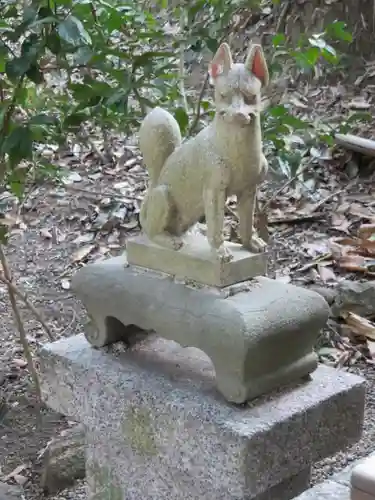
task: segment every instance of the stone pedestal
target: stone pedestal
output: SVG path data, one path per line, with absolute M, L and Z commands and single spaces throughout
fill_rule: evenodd
M 95 346 L 100 347 L 119 340 L 134 343 L 143 331 L 154 331 L 165 338 L 178 342 L 182 346 L 197 347 L 209 356 L 215 368 L 218 390 L 231 402 L 242 403 L 290 382 L 305 377 L 317 368 L 317 359 L 313 348 L 321 329 L 327 321 L 329 309 L 324 299 L 315 292 L 262 277 L 221 289 L 214 287 L 189 285 L 177 282 L 169 275 L 128 265 L 124 255 L 86 266 L 77 273 L 72 281 L 72 288 L 85 306 L 92 320 L 86 332 L 87 339 Z
M 251 253 L 243 248 L 241 244 L 225 241 L 224 245 L 232 255 L 232 259 L 227 262 L 220 261 L 217 257 L 213 257 L 206 237 L 197 233 L 184 236 L 184 246 L 178 251 L 162 247 L 152 242 L 144 235 L 138 236 L 127 241 L 127 257 L 130 264 L 158 271 L 165 272 L 176 277 L 195 281 L 202 284 L 220 287 L 228 286 L 261 275 L 265 275 L 267 270 L 267 255 L 263 253 Z
M 317 460 L 341 450 L 359 438 L 363 419 L 365 384 L 359 377 L 321 365 L 306 381 L 278 391 L 241 406 L 230 404 L 216 391 L 213 366 L 202 352 L 192 348 L 183 348 L 177 344 L 151 335 L 129 350 L 118 345 L 98 350 L 91 346 L 82 334 L 47 345 L 41 350 L 39 362 L 43 398 L 51 408 L 83 423 L 87 431 L 87 476 L 91 500 L 189 500 L 289 500 L 307 488 L 310 466 Z
M 355 467 L 352 472 L 351 479 L 351 500 L 375 500 L 375 455 L 369 457 Z

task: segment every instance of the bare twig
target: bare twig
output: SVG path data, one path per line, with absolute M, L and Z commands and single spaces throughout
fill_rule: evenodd
M 0 281 L 7 285 L 8 289 L 11 289 L 13 293 L 19 297 L 25 304 L 28 309 L 32 312 L 35 317 L 43 327 L 48 336 L 51 341 L 56 340 L 51 330 L 45 321 L 42 315 L 35 307 L 24 293 L 20 291 L 18 287 L 11 281 L 7 279 L 3 273 L 0 273 Z
M 107 163 L 107 159 L 92 140 L 89 133 L 83 125 L 81 127 L 81 135 L 83 138 L 92 149 L 94 152 L 99 158 L 103 163 Z
M 306 165 L 301 168 L 296 174 L 282 185 L 267 201 L 261 208 L 261 212 L 265 212 L 271 203 L 290 185 L 304 172 L 311 166 L 312 162 L 310 160 Z
M 194 131 L 199 122 L 201 115 L 201 103 L 204 96 L 205 92 L 209 79 L 209 75 L 207 72 L 205 79 L 203 83 L 198 97 L 197 108 L 195 116 L 193 122 L 190 127 L 189 131 L 189 135 L 191 135 Z
M 20 312 L 19 311 L 15 296 L 14 288 L 8 284 L 8 291 L 12 309 L 15 321 L 20 335 L 20 339 L 23 347 L 29 370 L 33 380 L 39 402 L 41 401 L 41 390 L 38 375 L 35 368 L 31 352 L 27 338 L 25 329 Z M 3 246 L 4 245 L 0 244 L 0 260 L 3 267 L 4 276 L 9 283 L 12 283 L 12 277 L 11 273 L 6 256 L 4 252 Z
M 180 92 L 182 97 L 184 109 L 188 115 L 189 110 L 186 96 L 185 83 L 185 45 L 181 40 L 179 49 L 180 53 L 179 62 L 179 82 Z M 185 15 L 186 15 L 184 7 L 180 7 L 180 31 L 182 36 L 184 36 L 185 24 Z
M 285 22 L 286 18 L 291 6 L 290 1 L 291 0 L 286 0 L 288 1 L 285 1 L 281 9 L 281 11 L 276 25 L 275 32 L 275 33 L 279 33 L 280 32 L 284 33 L 285 29 Z
M 315 212 L 321 208 L 327 201 L 329 201 L 336 196 L 337 196 L 347 191 L 347 190 L 350 186 L 348 185 L 346 188 L 338 190 L 329 194 L 329 195 L 319 202 L 315 204 L 311 211 L 311 212 Z

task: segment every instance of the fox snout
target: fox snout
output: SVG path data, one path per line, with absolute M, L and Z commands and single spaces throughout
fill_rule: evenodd
M 257 115 L 257 111 L 253 109 L 237 109 L 233 107 L 229 109 L 223 109 L 219 111 L 220 115 L 229 120 L 237 123 L 242 126 L 250 124 Z
M 250 124 L 257 115 L 257 111 L 251 107 L 245 106 L 238 108 L 234 107 L 233 106 L 230 114 L 232 115 L 232 119 L 239 124 L 244 126 Z
M 233 114 L 233 119 L 234 117 L 235 121 L 242 125 L 246 125 L 250 123 L 253 117 L 254 119 L 255 115 L 255 112 L 251 111 L 235 111 Z

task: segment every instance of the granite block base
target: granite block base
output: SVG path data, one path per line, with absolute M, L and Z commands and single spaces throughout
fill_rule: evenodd
M 358 439 L 362 428 L 365 388 L 364 381 L 359 377 L 323 366 L 319 367 L 308 380 L 285 388 L 241 406 L 228 403 L 216 389 L 214 371 L 209 359 L 196 349 L 185 348 L 152 335 L 134 349 L 124 349 L 120 345 L 98 350 L 91 346 L 82 334 L 44 346 L 40 351 L 39 362 L 43 399 L 53 409 L 83 423 L 87 432 L 87 474 L 93 499 L 99 500 L 104 485 L 111 489 L 104 498 L 114 500 L 181 500 L 185 499 L 214 500 L 287 500 L 299 493 L 308 479 L 308 470 L 313 463 L 344 448 Z

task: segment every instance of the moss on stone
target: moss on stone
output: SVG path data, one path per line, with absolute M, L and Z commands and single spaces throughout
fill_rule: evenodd
M 154 456 L 158 454 L 158 450 L 150 412 L 145 408 L 138 408 L 130 407 L 126 413 L 122 422 L 122 429 L 124 437 L 131 447 L 142 456 Z

